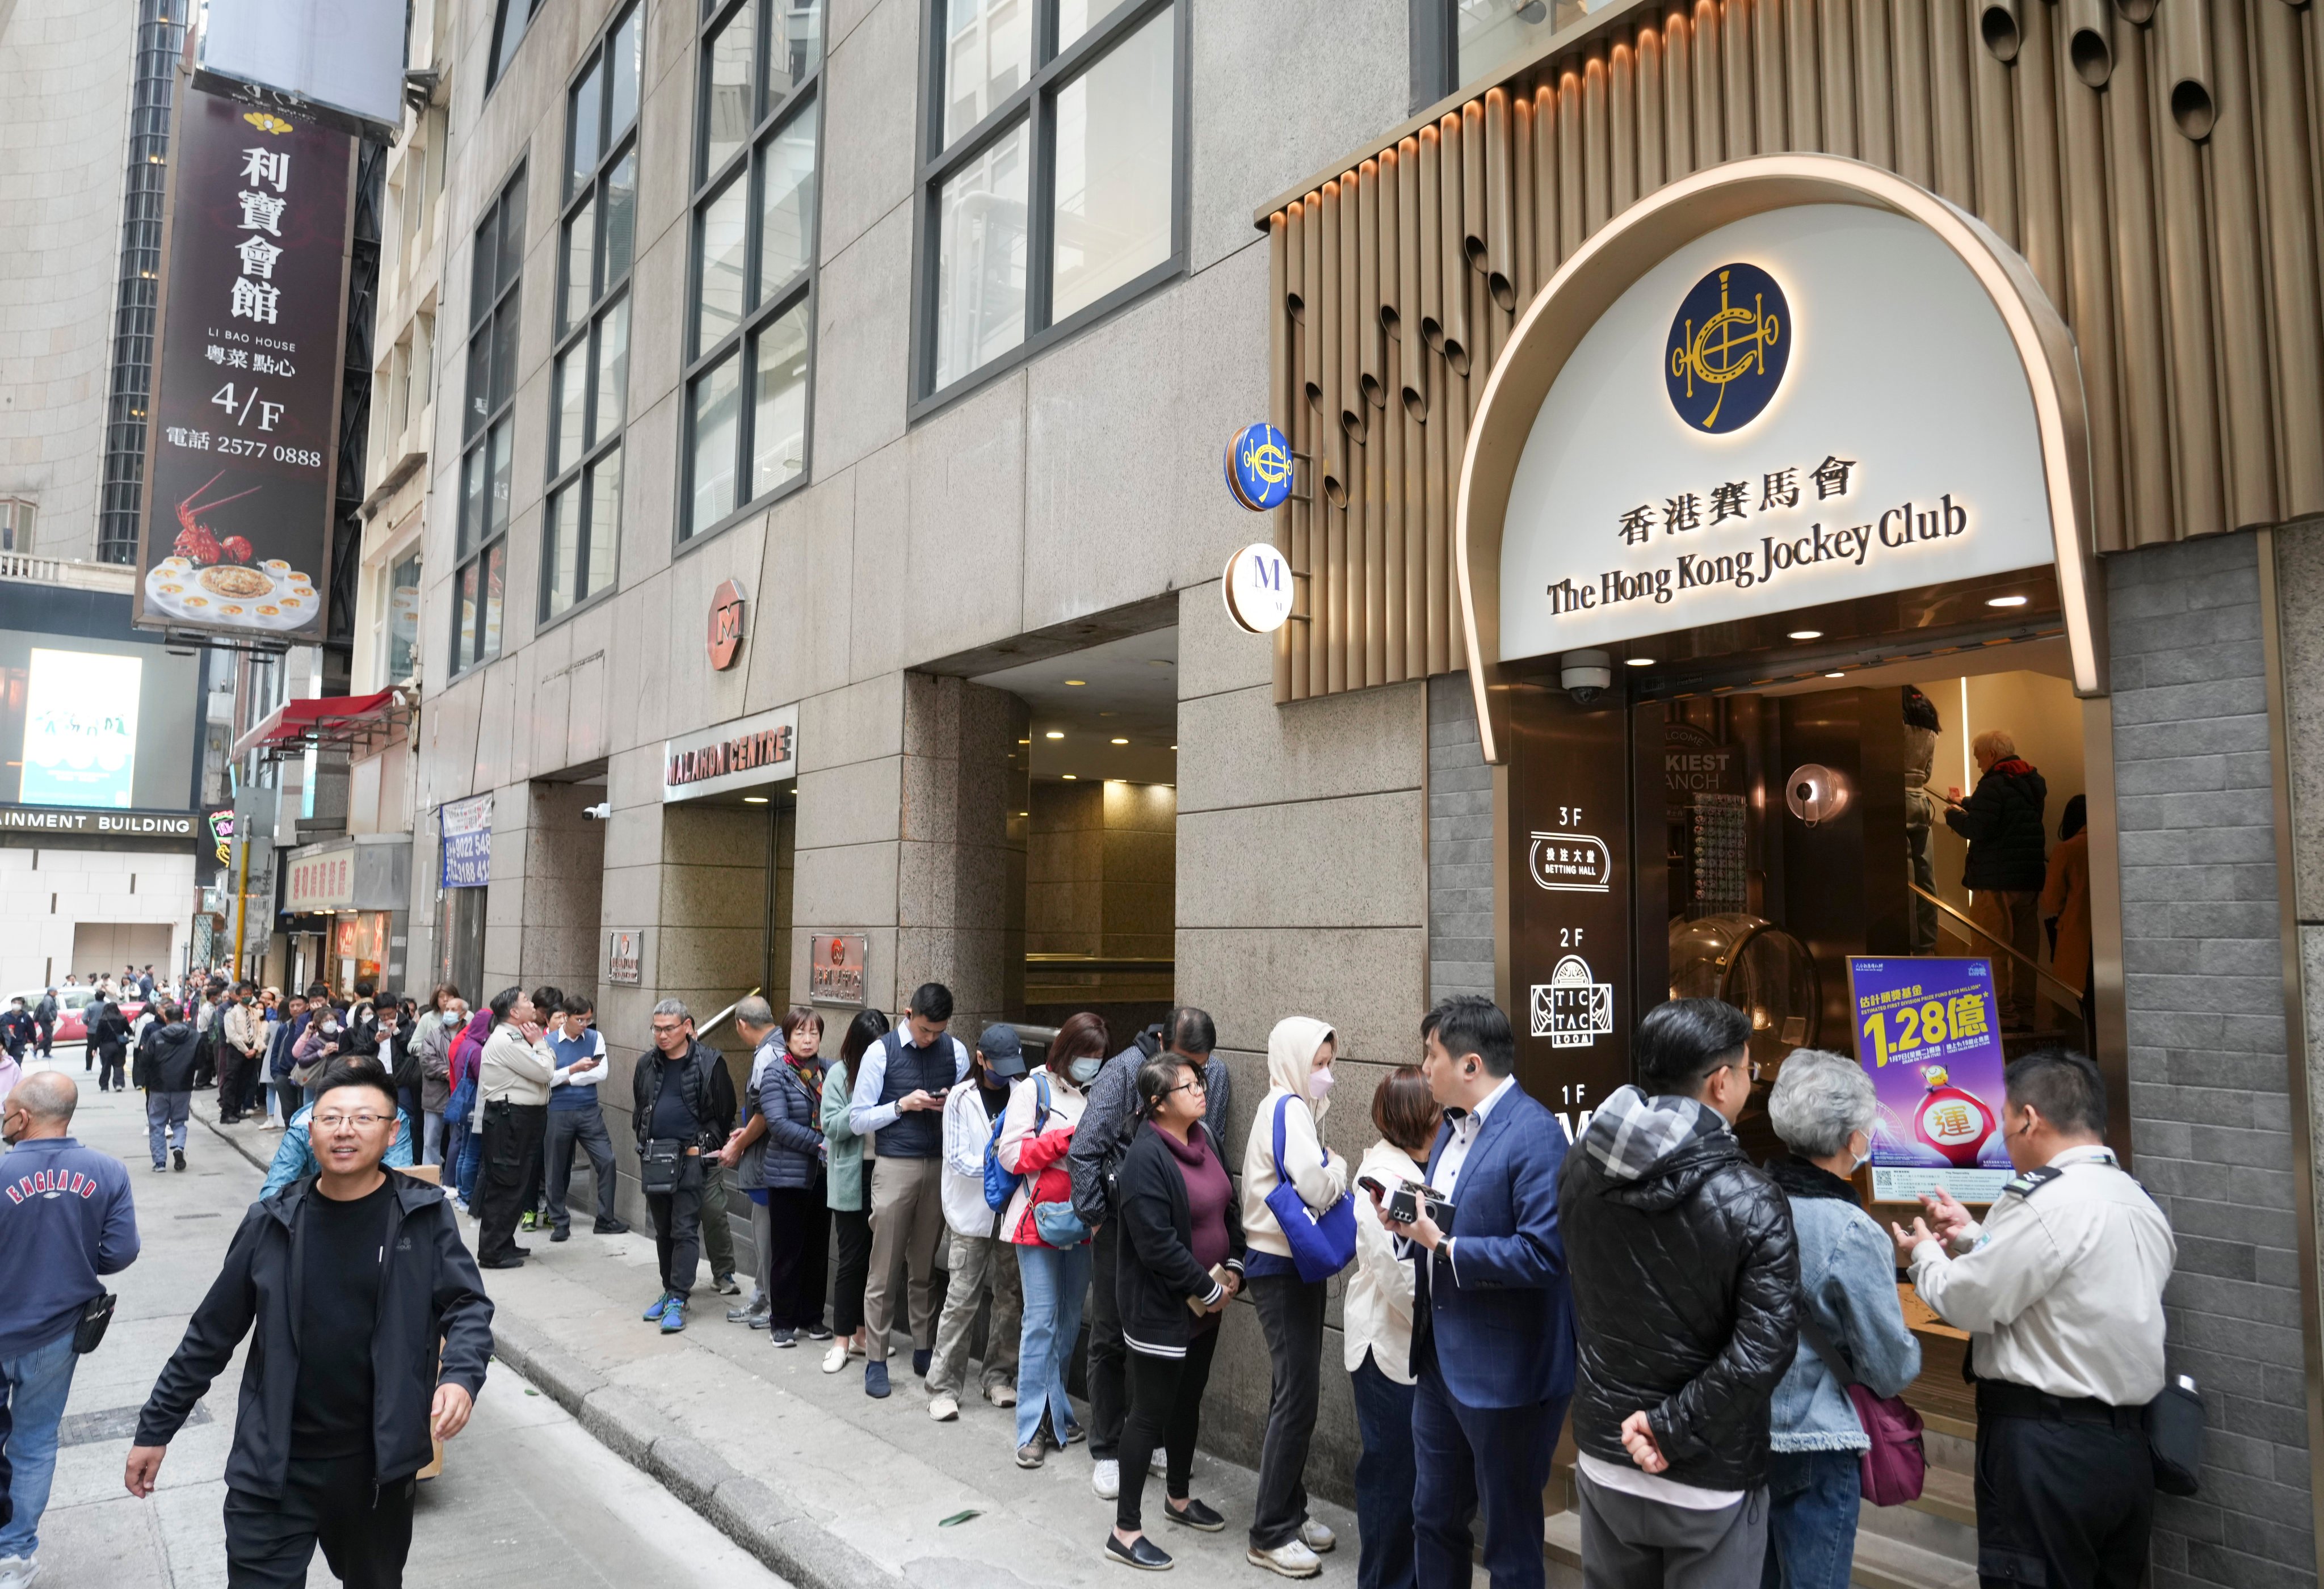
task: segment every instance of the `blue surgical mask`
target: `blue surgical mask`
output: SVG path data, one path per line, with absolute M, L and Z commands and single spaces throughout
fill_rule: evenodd
M 1102 1068 L 1103 1059 L 1100 1057 L 1089 1057 L 1073 1060 L 1067 1065 L 1068 1076 L 1076 1086 L 1085 1088 L 1093 1083 Z

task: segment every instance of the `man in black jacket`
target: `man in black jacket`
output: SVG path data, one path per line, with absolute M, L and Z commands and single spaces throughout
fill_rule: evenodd
M 166 1002 L 140 1042 L 132 1077 L 133 1085 L 144 1092 L 152 1169 L 165 1169 L 165 1144 L 179 1171 L 186 1169 L 184 1151 L 195 1077 L 200 1065 L 201 1036 L 176 1005 Z
M 2044 815 L 2046 783 L 2040 772 L 2018 755 L 2012 735 L 2002 730 L 1988 730 L 1975 736 L 1970 748 L 1981 773 L 1978 786 L 1966 800 L 1949 806 L 1944 817 L 1949 827 L 1969 841 L 1962 884 L 1971 892 L 1970 918 L 2024 959 L 1997 952 L 1991 955 L 2006 1026 L 2028 1030 L 2034 1024 L 2035 981 L 2032 967 L 2041 938 L 2038 903 L 2046 875 Z M 1993 946 L 1980 945 L 1977 952 L 1986 953 Z
M 706 1149 L 715 1155 L 735 1126 L 736 1097 L 722 1053 L 696 1041 L 690 1012 L 681 1001 L 665 998 L 655 1006 L 650 1019 L 656 1050 L 639 1058 L 632 1074 L 633 1121 L 648 1207 L 654 1225 L 662 1291 L 642 1316 L 669 1335 L 683 1330 L 687 1299 L 696 1276 L 700 1248 Z M 655 1150 L 675 1152 L 674 1164 Z
M 254 1325 L 257 1334 L 242 1381 L 224 1511 L 230 1581 L 256 1589 L 303 1584 L 316 1545 L 347 1589 L 400 1589 L 410 1538 L 415 1473 L 432 1459 L 432 1438 L 450 1439 L 465 1426 L 485 1376 L 493 1308 L 441 1188 L 380 1168 L 397 1121 L 393 1088 L 375 1064 L 341 1063 L 320 1078 L 310 1129 L 319 1172 L 249 1209 L 214 1283 L 142 1412 L 124 1480 L 133 1496 L 149 1496 L 169 1443 Z
M 1559 1191 L 1577 1325 L 1578 1377 L 1572 1405 L 1585 1579 L 1591 1589 L 1655 1589 L 1683 1580 L 1696 1589 L 1748 1589 L 1760 1582 L 1766 1546 L 1771 1394 L 1796 1355 L 1797 1245 L 1786 1198 L 1747 1160 L 1731 1129 L 1752 1089 L 1748 1017 L 1723 1002 L 1698 998 L 1664 1003 L 1639 1022 L 1631 1052 L 1642 1086 L 1622 1087 L 1603 1102 L 1561 1169 Z

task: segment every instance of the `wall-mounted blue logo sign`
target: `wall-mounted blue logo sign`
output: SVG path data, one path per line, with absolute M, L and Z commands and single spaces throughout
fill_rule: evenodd
M 1270 423 L 1261 422 L 1246 427 L 1228 444 L 1225 458 L 1225 476 L 1235 499 L 1243 506 L 1258 513 L 1278 506 L 1290 496 L 1293 476 L 1293 459 L 1288 439 Z
M 1717 435 L 1741 430 L 1766 408 L 1782 383 L 1793 338 L 1790 313 L 1785 295 L 1773 277 L 1757 266 L 1734 262 L 1705 274 L 1690 291 L 1674 318 L 1664 365 L 1667 388 L 1674 409 L 1691 427 Z

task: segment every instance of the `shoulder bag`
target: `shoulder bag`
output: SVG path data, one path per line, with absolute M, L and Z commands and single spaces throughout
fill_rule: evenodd
M 1277 1180 L 1265 1199 L 1288 1243 L 1295 1265 L 1303 1281 L 1312 1283 L 1332 1278 L 1354 1260 L 1356 1242 L 1355 1207 L 1352 1194 L 1345 1195 L 1332 1208 L 1319 1215 L 1310 1209 L 1285 1171 L 1283 1157 L 1286 1136 L 1286 1112 L 1292 1098 L 1288 1093 L 1278 1100 L 1273 1124 L 1273 1154 Z
M 1926 1464 L 1922 1418 L 1898 1397 L 1879 1397 L 1857 1381 L 1848 1362 L 1815 1319 L 1806 1296 L 1798 1297 L 1800 1334 L 1848 1396 L 1871 1444 L 1859 1459 L 1862 1499 L 1878 1507 L 1897 1506 L 1918 1499 L 1923 1492 Z

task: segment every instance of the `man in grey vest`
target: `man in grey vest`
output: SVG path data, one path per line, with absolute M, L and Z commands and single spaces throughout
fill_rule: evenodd
M 949 1090 L 967 1078 L 969 1050 L 945 1031 L 954 1003 L 947 987 L 930 982 L 917 989 L 899 1025 L 864 1053 L 850 1099 L 850 1126 L 855 1134 L 875 1139 L 870 1204 L 873 1234 L 864 1305 L 866 1330 L 865 1394 L 878 1399 L 889 1396 L 889 1334 L 894 1316 L 890 1280 L 900 1252 L 908 1269 L 915 1372 L 925 1377 L 932 1359 L 936 1323 L 933 1282 L 937 1246 L 946 1230 L 942 1206 L 942 1110 Z

